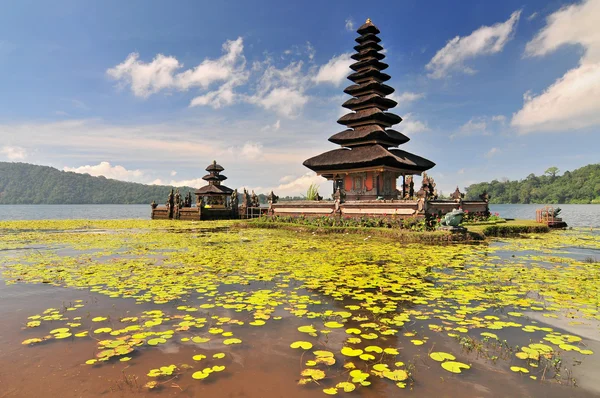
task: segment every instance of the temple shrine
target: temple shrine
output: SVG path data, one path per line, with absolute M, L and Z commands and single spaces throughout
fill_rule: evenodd
M 239 218 L 237 191 L 230 188 L 221 183 L 228 178 L 221 173 L 225 169 L 214 161 L 204 169 L 209 173 L 201 178 L 208 184 L 200 188 L 195 191 L 196 201 L 195 206 L 192 202 L 191 192 L 183 200 L 178 190 L 174 193 L 172 189 L 165 206 L 159 206 L 153 201 L 151 219 L 205 220 L 226 219 Z
M 205 170 L 210 173 L 201 178 L 209 183 L 207 185 L 195 191 L 196 203 L 200 206 L 211 208 L 225 208 L 230 206 L 230 198 L 234 190 L 221 184 L 221 182 L 227 179 L 226 175 L 219 174 L 225 169 L 214 161 Z
M 399 193 L 403 199 L 407 192 L 404 175 L 418 175 L 436 165 L 433 162 L 408 152 L 395 148 L 409 141 L 407 136 L 389 127 L 402 122 L 401 117 L 387 111 L 397 105 L 395 101 L 386 97 L 394 92 L 393 88 L 383 83 L 390 79 L 389 75 L 380 71 L 389 68 L 386 63 L 381 62 L 385 57 L 378 35 L 381 31 L 369 20 L 357 30 L 359 37 L 354 40 L 359 44 L 354 47 L 356 53 L 350 57 L 357 61 L 349 67 L 354 71 L 347 78 L 355 84 L 347 87 L 344 92 L 354 97 L 345 102 L 342 106 L 352 111 L 339 119 L 338 124 L 346 125 L 347 129 L 330 137 L 329 141 L 342 147 L 316 156 L 306 160 L 303 164 L 321 176 L 333 181 L 334 193 L 338 188 L 344 191 L 348 200 L 398 199 Z M 403 176 L 402 193 L 397 189 L 396 182 L 399 176 Z
M 330 200 L 324 200 L 318 193 L 315 200 L 307 200 L 279 202 L 277 196 L 272 191 L 268 196 L 268 209 L 261 206 L 254 191 L 250 194 L 244 189 L 240 197 L 236 191 L 221 184 L 227 177 L 220 173 L 225 169 L 214 161 L 205 169 L 209 173 L 202 178 L 209 184 L 196 190 L 196 205 L 191 204 L 191 193 L 182 201 L 178 190 L 174 195 L 172 190 L 165 207 L 152 204 L 152 218 L 162 219 L 200 220 L 257 217 L 264 214 L 279 216 L 386 217 L 390 216 L 409 217 L 441 216 L 459 209 L 476 213 L 489 214 L 488 195 L 476 201 L 466 201 L 457 187 L 450 200 L 439 200 L 435 180 L 426 173 L 436 165 L 432 161 L 398 148 L 409 141 L 409 137 L 391 128 L 401 122 L 402 118 L 388 111 L 398 105 L 395 101 L 386 97 L 394 92 L 393 88 L 384 83 L 391 77 L 383 71 L 389 67 L 384 63 L 379 29 L 368 19 L 357 31 L 354 59 L 348 79 L 353 83 L 343 91 L 353 97 L 343 104 L 350 112 L 339 119 L 338 123 L 348 128 L 331 136 L 328 140 L 340 147 L 308 159 L 302 164 L 333 183 L 333 193 Z M 422 176 L 420 187 L 415 187 L 414 175 Z M 401 176 L 402 181 L 399 187 L 397 183 Z

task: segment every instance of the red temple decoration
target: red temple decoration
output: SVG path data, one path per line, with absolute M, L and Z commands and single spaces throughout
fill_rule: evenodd
M 354 47 L 357 53 L 351 56 L 356 62 L 349 67 L 354 71 L 347 78 L 354 83 L 343 91 L 353 97 L 345 102 L 342 106 L 352 111 L 339 119 L 338 123 L 349 128 L 330 137 L 328 141 L 339 144 L 342 148 L 332 150 L 306 160 L 303 164 L 318 174 L 334 182 L 334 192 L 338 189 L 345 192 L 347 200 L 396 199 L 405 196 L 404 192 L 400 193 L 396 186 L 397 177 L 409 175 L 419 175 L 436 164 L 417 155 L 395 148 L 409 141 L 408 137 L 390 127 L 403 121 L 400 117 L 387 111 L 397 105 L 395 101 L 386 97 L 394 92 L 393 88 L 383 83 L 391 77 L 382 71 L 389 67 L 381 61 L 386 56 L 380 52 L 384 48 L 380 45 L 379 30 L 369 19 L 357 31 L 360 36 L 354 40 L 359 44 Z

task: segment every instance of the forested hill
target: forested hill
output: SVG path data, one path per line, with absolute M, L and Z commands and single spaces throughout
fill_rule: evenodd
M 572 171 L 565 171 L 563 175 L 558 176 L 559 170 L 555 167 L 548 168 L 544 175 L 538 176 L 531 174 L 521 181 L 495 181 L 473 184 L 466 188 L 466 199 L 476 199 L 486 190 L 491 197 L 490 203 L 500 204 L 505 203 L 518 203 L 563 204 L 567 203 L 586 204 L 592 203 L 600 205 L 600 164 L 591 164 Z
M 14 163 L 0 162 L 0 204 L 149 204 L 154 200 L 160 204 L 164 204 L 172 187 L 168 186 L 148 185 L 121 181 L 71 172 L 61 171 L 51 167 L 34 165 L 23 163 Z M 196 188 L 186 187 L 179 188 L 183 195 L 189 191 L 194 192 Z

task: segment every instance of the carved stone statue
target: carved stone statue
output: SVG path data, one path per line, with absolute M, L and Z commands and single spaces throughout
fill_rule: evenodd
M 488 191 L 484 191 L 480 196 L 479 194 L 480 199 L 486 202 L 487 203 L 491 197 L 490 196 L 487 192 Z
M 451 199 L 458 202 L 462 199 L 464 198 L 464 194 L 460 192 L 460 191 L 457 185 L 455 192 L 450 195 L 450 197 Z
M 413 198 L 414 196 L 414 184 L 413 177 L 414 176 L 410 175 L 405 177 L 404 189 L 404 197 L 403 199 L 407 200 Z
M 181 196 L 179 192 L 179 191 L 178 187 L 175 192 L 175 204 L 178 206 L 180 206 L 181 200 Z
M 236 188 L 232 193 L 231 198 L 231 204 L 232 208 L 233 208 L 237 207 L 238 197 L 238 192 Z
M 175 201 L 174 200 L 174 192 L 172 188 L 169 194 L 167 202 L 168 214 L 169 219 L 172 219 L 173 217 Z
M 426 200 L 433 200 L 437 199 L 437 194 L 436 185 L 433 178 L 428 176 L 424 171 L 423 176 L 421 189 L 418 191 L 417 196 Z
M 279 198 L 277 195 L 276 196 L 272 190 L 267 197 L 268 203 L 271 204 L 277 203 L 277 202 Z
M 464 211 L 461 209 L 456 209 L 444 215 L 443 219 L 441 221 L 441 225 L 446 226 L 458 227 L 459 225 L 462 221 L 464 215 Z
M 259 199 L 257 195 L 255 194 L 254 190 L 252 190 L 251 201 L 251 207 L 260 207 Z
M 159 205 L 153 200 L 151 204 L 151 208 L 154 209 Z

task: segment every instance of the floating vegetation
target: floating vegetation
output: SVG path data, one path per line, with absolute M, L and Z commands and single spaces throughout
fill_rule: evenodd
M 584 231 L 565 231 L 499 241 L 492 245 L 450 245 L 446 246 L 400 245 L 390 240 L 332 235 L 323 236 L 275 230 L 227 229 L 231 222 L 189 223 L 185 222 L 107 221 L 0 222 L 0 228 L 12 231 L 0 244 L 0 249 L 33 245 L 46 247 L 45 252 L 23 251 L 9 257 L 0 257 L 0 265 L 6 284 L 31 283 L 82 289 L 113 299 L 124 299 L 147 307 L 121 317 L 84 313 L 87 304 L 81 300 L 35 314 L 24 314 L 22 322 L 22 344 L 33 350 L 37 344 L 66 344 L 53 340 L 86 341 L 96 346 L 95 355 L 85 361 L 92 372 L 109 362 L 129 366 L 150 351 L 176 346 L 190 350 L 191 365 L 173 364 L 147 370 L 147 389 L 159 388 L 166 379 L 204 380 L 220 372 L 231 373 L 233 357 L 242 356 L 256 334 L 274 333 L 285 341 L 287 353 L 298 357 L 297 385 L 316 385 L 324 394 L 331 395 L 367 388 L 373 383 L 388 383 L 395 388 L 418 387 L 413 358 L 405 352 L 419 352 L 425 361 L 441 366 L 447 377 L 462 377 L 481 365 L 469 357 L 472 352 L 505 370 L 528 375 L 527 380 L 546 380 L 563 375 L 566 364 L 559 356 L 567 353 L 581 360 L 592 353 L 583 338 L 541 322 L 534 314 L 546 319 L 567 318 L 570 322 L 600 320 L 600 266 L 564 255 L 567 248 L 600 250 L 600 236 Z M 444 353 L 435 343 L 444 339 L 449 345 Z M 94 233 L 102 229 L 111 233 Z

